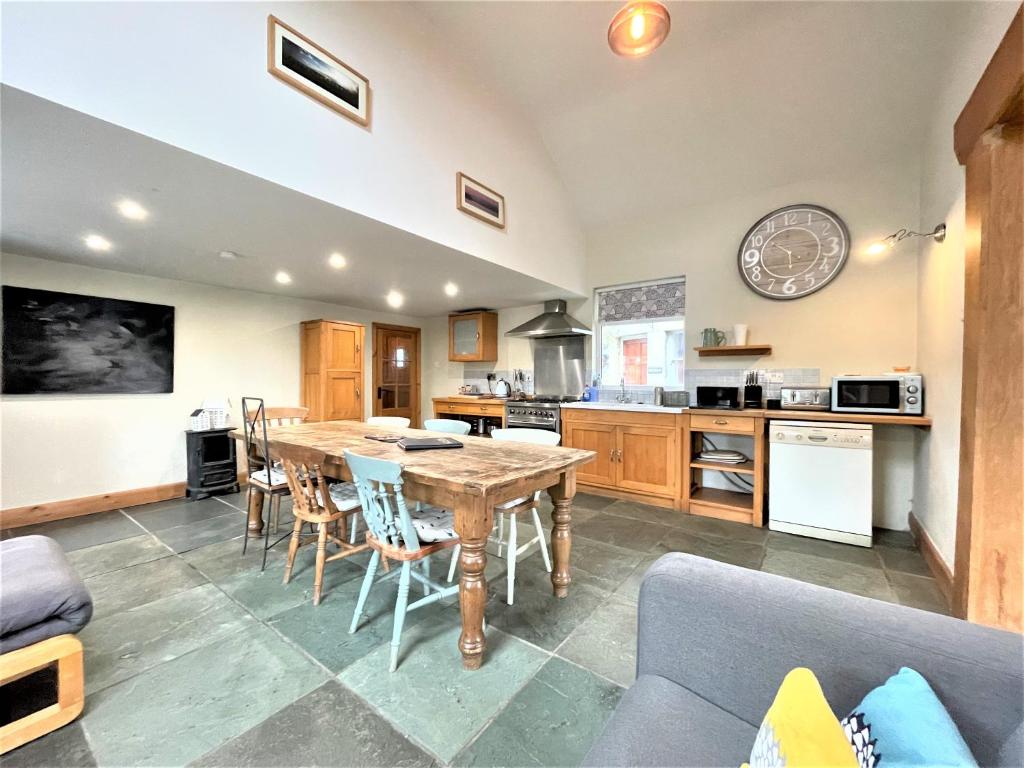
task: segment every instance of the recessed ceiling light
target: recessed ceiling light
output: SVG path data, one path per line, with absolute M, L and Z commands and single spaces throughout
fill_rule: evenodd
M 347 265 L 347 261 L 344 255 L 337 252 L 332 252 L 328 258 L 328 262 L 331 267 L 335 269 L 342 269 Z
M 140 221 L 146 219 L 149 214 L 147 210 L 135 201 L 128 199 L 122 199 L 116 206 L 119 212 L 126 218 Z
M 457 295 L 459 291 L 458 286 L 452 282 L 447 282 L 444 287 L 444 291 L 449 297 L 453 297 Z
M 109 240 L 97 234 L 88 234 L 83 239 L 87 247 L 95 251 L 105 252 L 111 250 L 112 244 Z
M 218 253 L 219 257 L 226 260 L 236 260 L 239 258 L 239 254 L 235 252 L 228 250 L 223 250 Z
M 617 13 L 610 24 L 607 37 L 609 46 L 617 55 L 629 57 L 642 57 L 647 55 L 663 43 L 669 33 L 671 24 L 668 10 L 659 2 L 641 0 L 636 2 L 630 2 Z
M 397 308 L 401 307 L 404 301 L 403 295 L 397 291 L 392 290 L 386 295 L 386 300 L 389 306 L 393 308 Z
M 290 284 L 292 280 L 291 276 L 287 272 L 283 271 L 278 271 L 275 275 L 275 279 L 277 283 L 284 285 Z

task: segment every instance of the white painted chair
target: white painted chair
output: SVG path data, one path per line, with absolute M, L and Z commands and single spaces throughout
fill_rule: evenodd
M 551 572 L 552 568 L 548 543 L 541 522 L 538 509 L 541 493 L 539 489 L 533 495 L 515 499 L 496 506 L 494 511 L 498 528 L 498 557 L 502 556 L 502 547 L 506 549 L 505 558 L 507 562 L 507 603 L 511 606 L 514 602 L 514 588 L 517 557 L 538 541 L 546 571 Z M 496 429 L 491 432 L 491 439 L 551 446 L 557 446 L 560 442 L 560 436 L 557 432 L 535 429 L 509 428 L 511 429 Z M 530 540 L 520 545 L 518 541 L 518 515 L 530 511 L 536 533 Z M 461 548 L 459 544 L 454 549 L 448 575 L 449 583 L 453 580 Z M 508 517 L 508 538 L 506 542 L 503 537 L 504 521 Z
M 423 423 L 424 429 L 430 431 L 444 432 L 459 435 L 467 435 L 470 431 L 471 427 L 469 423 L 464 421 L 453 419 L 426 419 Z
M 411 422 L 409 418 L 403 417 L 373 416 L 366 419 L 367 425 L 371 426 L 389 428 L 408 428 Z

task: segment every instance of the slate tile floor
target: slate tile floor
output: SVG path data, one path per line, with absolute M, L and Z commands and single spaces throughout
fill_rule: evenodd
M 43 533 L 61 542 L 95 598 L 95 619 L 80 636 L 86 647 L 87 708 L 81 720 L 3 757 L 3 766 L 176 765 L 229 766 L 244 765 L 533 766 L 578 764 L 634 676 L 636 603 L 643 574 L 662 552 L 681 551 L 927 610 L 944 611 L 942 597 L 908 535 L 885 531 L 873 549 L 848 547 L 581 494 L 576 503 L 571 598 L 556 602 L 538 552 L 520 559 L 514 606 L 507 606 L 504 561 L 489 559 L 488 658 L 480 672 L 464 673 L 454 647 L 459 630 L 457 602 L 447 601 L 414 612 L 407 618 L 399 670 L 391 676 L 387 670 L 394 587 L 374 589 L 359 633 L 346 634 L 366 557 L 327 564 L 324 603 L 312 607 L 312 549 L 305 549 L 289 586 L 282 585 L 284 544 L 269 553 L 267 571 L 260 573 L 260 546 L 241 556 L 245 495 L 238 494 L 195 502 L 176 500 L 5 532 L 4 536 Z M 550 529 L 549 503 L 542 518 Z

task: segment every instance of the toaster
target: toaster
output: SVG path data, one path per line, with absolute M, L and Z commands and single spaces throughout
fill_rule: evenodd
M 785 410 L 805 410 L 828 411 L 831 406 L 831 388 L 818 386 L 782 386 L 780 392 L 781 408 Z

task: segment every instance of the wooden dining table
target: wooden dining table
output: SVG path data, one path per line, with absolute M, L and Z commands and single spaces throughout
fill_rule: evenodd
M 461 541 L 460 611 L 463 625 L 458 644 L 466 669 L 477 669 L 482 663 L 486 644 L 483 626 L 487 589 L 485 577 L 486 555 L 485 546 L 492 529 L 494 506 L 545 489 L 553 502 L 551 540 L 553 593 L 556 598 L 566 598 L 570 583 L 571 517 L 572 501 L 576 491 L 576 468 L 597 456 L 593 451 L 460 436 L 463 448 L 405 451 L 395 444 L 367 439 L 366 435 L 385 433 L 412 437 L 447 436 L 422 430 L 371 427 L 362 422 L 336 421 L 281 426 L 268 429 L 269 450 L 273 459 L 286 458 L 309 465 L 319 464 L 324 474 L 338 479 L 352 480 L 343 456 L 345 449 L 366 456 L 399 462 L 403 468 L 404 494 L 409 498 L 454 511 L 455 527 Z M 250 537 L 263 536 L 263 493 L 253 488 L 248 507 Z M 231 433 L 236 439 L 245 440 L 242 429 Z

